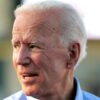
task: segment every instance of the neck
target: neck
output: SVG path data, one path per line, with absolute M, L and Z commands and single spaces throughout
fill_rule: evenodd
M 67 81 L 67 84 L 65 85 L 65 84 L 59 85 L 59 88 L 56 89 L 56 92 L 54 92 L 50 94 L 47 94 L 43 96 L 41 98 L 39 98 L 39 100 L 74 100 L 74 98 L 75 96 L 74 95 L 75 95 L 75 92 L 74 92 L 74 84 L 73 84 L 73 80 L 72 81 L 69 81 L 69 85 Z M 62 87 L 63 87 L 63 88 Z M 62 89 L 61 89 L 62 88 Z

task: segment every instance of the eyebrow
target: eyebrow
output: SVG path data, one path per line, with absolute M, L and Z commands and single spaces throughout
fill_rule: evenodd
M 44 47 L 45 47 L 45 44 L 39 41 L 32 41 L 30 42 L 25 42 L 22 44 L 35 44 L 36 46 L 36 44 L 41 46 Z M 11 43 L 14 44 L 15 43 L 19 43 L 20 41 L 16 39 L 11 39 Z

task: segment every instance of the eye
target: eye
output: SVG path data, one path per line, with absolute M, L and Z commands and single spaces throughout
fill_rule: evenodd
M 30 45 L 29 43 L 29 48 L 32 49 L 41 49 L 41 47 L 35 44 L 31 43 Z
M 18 49 L 20 46 L 20 44 L 13 44 L 13 48 Z
M 20 46 L 20 44 L 18 43 L 13 43 L 12 45 L 14 49 L 18 49 Z

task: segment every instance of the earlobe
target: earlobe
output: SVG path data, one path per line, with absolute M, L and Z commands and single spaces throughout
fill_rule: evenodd
M 71 59 L 67 60 L 67 68 L 70 69 L 72 64 L 71 60 L 69 60 Z
M 69 56 L 67 60 L 67 67 L 70 68 L 74 67 L 76 64 L 79 58 L 80 52 L 80 44 L 75 42 L 76 43 L 71 43 L 69 46 L 68 50 L 69 52 L 68 56 Z

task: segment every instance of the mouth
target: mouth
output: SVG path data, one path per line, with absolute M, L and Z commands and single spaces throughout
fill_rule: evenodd
M 37 77 L 39 75 L 36 73 L 25 73 L 27 74 L 23 74 L 23 78 L 25 79 L 29 77 Z
M 27 72 L 29 73 L 23 73 L 21 74 L 22 78 L 22 82 L 26 84 L 26 83 L 30 84 L 29 83 L 31 84 L 36 82 L 39 76 L 39 74 L 37 73 L 31 73 Z

